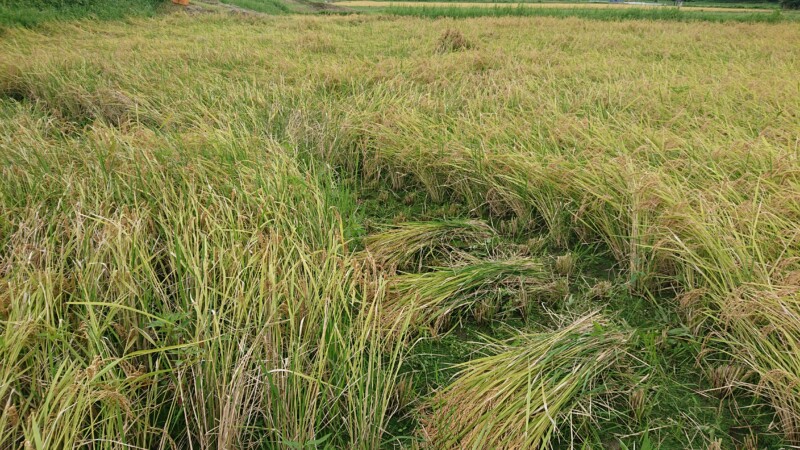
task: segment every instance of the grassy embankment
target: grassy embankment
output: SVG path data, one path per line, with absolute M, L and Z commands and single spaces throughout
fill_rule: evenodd
M 153 16 L 165 2 L 161 0 L 1 0 L 0 5 L 0 27 L 7 26 L 20 26 L 31 27 L 53 21 L 65 21 L 77 19 L 90 19 L 111 20 L 134 16 Z

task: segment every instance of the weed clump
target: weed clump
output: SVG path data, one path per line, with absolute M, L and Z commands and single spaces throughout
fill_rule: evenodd
M 462 32 L 456 29 L 447 29 L 440 37 L 437 41 L 436 52 L 440 54 L 464 50 L 473 48 L 473 44 L 465 38 Z
M 555 269 L 557 273 L 564 276 L 568 276 L 573 274 L 576 268 L 576 263 L 574 255 L 570 253 L 565 254 L 557 257 L 555 263 Z
M 588 299 L 596 299 L 601 300 L 609 298 L 613 290 L 613 286 L 611 282 L 604 280 L 592 285 L 587 294 Z

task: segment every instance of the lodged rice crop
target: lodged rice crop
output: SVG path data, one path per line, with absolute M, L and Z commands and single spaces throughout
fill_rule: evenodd
M 333 445 L 371 448 L 380 444 L 389 415 L 393 384 L 405 349 L 385 343 L 380 312 L 382 280 L 363 271 L 346 248 L 341 222 L 314 175 L 301 170 L 285 149 L 268 139 L 258 142 L 224 133 L 161 136 L 143 131 L 129 135 L 99 124 L 76 137 L 47 137 L 47 121 L 37 121 L 24 109 L 11 113 L 15 119 L 30 125 L 24 136 L 4 127 L 2 207 L 4 212 L 1 295 L 3 305 L 0 442 L 9 447 L 72 448 L 109 439 L 139 448 L 177 447 L 224 448 L 298 444 L 326 439 Z M 389 324 L 394 333 L 403 336 L 405 321 Z
M 375 448 L 399 443 L 411 414 L 396 401 L 412 350 L 408 337 L 419 324 L 435 326 L 457 313 L 467 322 L 491 299 L 519 300 L 518 280 L 530 279 L 539 287 L 551 275 L 540 259 L 497 261 L 483 253 L 447 267 L 447 254 L 473 251 L 489 238 L 514 246 L 531 238 L 545 252 L 570 255 L 569 280 L 591 277 L 585 260 L 603 260 L 614 276 L 592 282 L 598 291 L 586 297 L 572 284 L 560 314 L 613 304 L 609 322 L 637 299 L 680 316 L 674 329 L 704 343 L 693 360 L 735 368 L 730 384 L 768 406 L 771 428 L 789 443 L 800 443 L 800 368 L 795 357 L 800 335 L 800 85 L 800 30 L 792 23 L 691 23 L 637 20 L 604 22 L 571 18 L 484 18 L 459 21 L 375 16 L 311 17 L 238 17 L 178 13 L 116 22 L 77 21 L 4 31 L 0 39 L 0 382 L 0 447 L 274 448 L 289 447 Z M 530 345 L 505 344 L 492 356 L 467 363 L 452 385 L 435 390 L 430 445 L 546 445 L 564 424 L 559 421 L 599 373 L 613 370 L 624 339 L 613 325 L 588 333 L 584 324 L 532 335 Z M 370 195 L 380 186 L 419 199 L 396 228 L 364 237 Z M 437 51 L 442 29 L 455 29 L 471 44 L 454 51 Z M 441 220 L 435 212 L 457 205 L 464 218 Z M 476 413 L 466 418 L 446 413 L 456 408 Z M 507 394 L 492 404 L 492 385 Z M 366 251 L 383 264 L 367 264 Z M 750 408 L 735 411 L 747 421 Z
M 526 291 L 540 288 L 553 278 L 542 262 L 528 259 L 511 260 L 497 261 L 490 260 L 449 268 L 440 268 L 429 272 L 401 274 L 389 279 L 387 298 L 383 306 L 385 317 L 393 323 L 403 316 L 410 316 L 413 324 L 431 326 L 434 331 L 442 327 L 453 313 L 465 310 L 472 310 L 475 314 L 479 305 L 489 303 L 490 308 L 500 308 L 503 301 L 510 303 L 512 308 L 524 309 L 526 305 L 519 302 L 525 299 Z
M 385 231 L 367 236 L 364 240 L 364 244 L 371 257 L 384 266 L 388 268 L 408 265 L 413 262 L 418 267 L 428 260 L 438 257 L 447 258 L 449 254 L 459 249 L 480 244 L 487 241 L 495 235 L 495 231 L 485 222 L 473 220 L 448 220 L 444 221 L 413 222 L 399 224 Z
M 429 405 L 431 411 L 426 420 L 425 434 L 431 448 L 451 449 L 460 448 L 500 448 L 515 449 L 548 448 L 558 428 L 578 402 L 590 403 L 592 395 L 600 393 L 596 386 L 624 353 L 627 336 L 622 332 L 601 328 L 602 319 L 595 314 L 589 314 L 556 331 L 530 334 L 518 337 L 515 342 L 501 343 L 492 346 L 492 354 L 462 364 L 452 384 L 435 394 Z

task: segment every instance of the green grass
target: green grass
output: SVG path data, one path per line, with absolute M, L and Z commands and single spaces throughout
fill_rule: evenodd
M 689 0 L 684 2 L 684 7 L 688 8 L 695 7 L 712 7 L 727 8 L 750 9 L 780 9 L 780 5 L 779 2 L 773 1 L 746 1 L 744 2 L 732 0 L 733 1 L 717 0 L 708 1 L 702 0 Z
M 684 7 L 698 7 L 707 6 L 737 8 L 754 8 L 763 9 L 767 8 L 774 9 L 780 8 L 779 2 L 775 0 L 753 1 L 727 0 L 712 0 L 708 1 L 702 0 L 688 0 L 684 2 Z M 555 0 L 551 1 L 537 0 L 434 0 L 411 0 L 420 3 L 440 2 L 453 3 L 495 3 L 499 4 L 510 3 L 548 3 L 579 4 L 584 3 L 588 4 L 603 3 L 608 2 L 582 0 Z M 661 1 L 652 0 L 646 3 L 669 5 L 674 5 L 674 2 L 661 0 Z M 389 3 L 393 0 L 378 0 Z
M 145 17 L 153 16 L 161 5 L 166 3 L 161 0 L 118 0 L 48 1 L 3 0 L 0 4 L 0 26 L 14 26 L 33 27 L 47 22 L 83 19 L 113 20 L 131 16 Z
M 223 0 L 223 3 L 234 5 L 250 10 L 267 14 L 287 14 L 292 12 L 292 9 L 288 6 L 286 2 L 279 0 Z

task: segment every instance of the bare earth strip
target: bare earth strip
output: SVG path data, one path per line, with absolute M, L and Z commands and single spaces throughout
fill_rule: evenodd
M 423 7 L 523 7 L 549 9 L 602 9 L 635 8 L 654 8 L 669 7 L 661 5 L 593 3 L 487 3 L 453 2 L 385 1 L 363 0 L 349 0 L 347 1 L 336 2 L 336 5 L 352 7 L 377 7 L 394 6 L 411 7 L 415 6 Z M 706 7 L 689 7 L 684 9 L 695 11 L 722 12 L 772 12 L 768 9 L 744 8 Z

